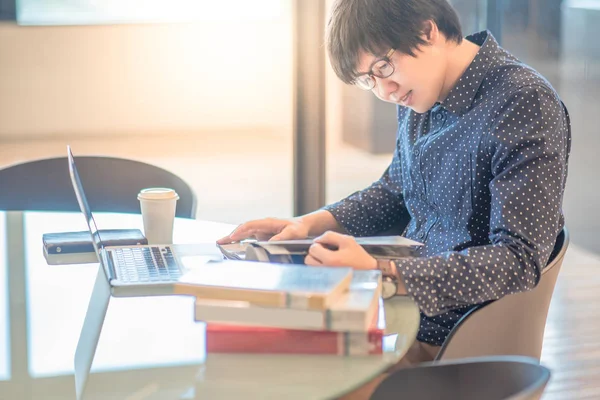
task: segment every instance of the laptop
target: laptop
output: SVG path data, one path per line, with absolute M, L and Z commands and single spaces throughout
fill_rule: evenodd
M 92 243 L 100 263 L 75 353 L 74 362 L 74 376 L 76 396 L 77 400 L 83 400 L 89 376 L 110 300 L 112 296 L 126 297 L 173 294 L 173 287 L 177 280 L 188 268 L 179 255 L 182 245 L 105 246 L 96 224 L 84 191 L 70 146 L 67 146 L 69 170 L 71 179 L 78 203 L 87 223 L 92 239 Z M 207 244 L 194 250 L 200 254 L 204 254 L 208 260 L 222 260 L 221 252 L 215 247 Z
M 92 242 L 99 261 L 110 283 L 112 295 L 116 297 L 125 297 L 174 294 L 174 284 L 187 272 L 194 268 L 212 261 L 223 261 L 223 255 L 216 245 L 211 243 L 188 245 L 148 245 L 104 246 L 101 234 L 97 226 L 84 191 L 71 148 L 67 145 L 68 155 L 69 171 L 76 197 L 92 237 Z

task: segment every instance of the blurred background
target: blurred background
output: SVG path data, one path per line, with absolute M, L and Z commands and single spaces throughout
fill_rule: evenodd
M 294 31 L 295 3 L 291 0 L 168 0 L 0 0 L 0 167 L 38 158 L 65 156 L 65 145 L 70 143 L 75 155 L 107 155 L 149 162 L 175 172 L 190 183 L 198 195 L 198 218 L 237 224 L 250 219 L 272 216 L 289 218 L 295 214 L 298 195 L 295 183 L 304 179 L 301 195 L 322 204 L 336 201 L 378 179 L 390 161 L 396 134 L 395 107 L 377 100 L 372 94 L 339 83 L 323 56 L 322 79 L 302 83 L 323 98 L 323 139 L 304 156 L 307 162 L 319 158 L 318 173 L 322 180 L 302 175 L 297 166 L 297 135 L 310 137 L 316 132 L 296 130 L 295 42 L 299 40 Z M 596 234 L 600 229 L 600 215 L 595 211 L 600 202 L 600 157 L 596 156 L 600 143 L 596 119 L 600 105 L 600 0 L 452 0 L 467 34 L 489 28 L 501 45 L 545 75 L 561 96 L 571 114 L 573 139 L 564 209 L 574 245 L 592 255 L 600 255 Z M 545 350 L 545 361 L 560 366 L 560 353 Z M 600 345 L 595 340 L 583 358 L 599 353 Z M 0 359 L 0 380 L 7 377 L 8 365 Z M 7 353 L 6 337 L 0 337 L 0 355 Z M 323 44 L 314 42 L 313 51 L 324 53 Z M 37 292 L 41 305 L 45 296 L 41 284 Z M 0 270 L 0 287 L 6 284 L 6 275 Z M 558 325 L 552 325 L 549 335 L 554 335 Z M 323 7 L 328 10 L 332 0 L 326 0 Z M 38 363 L 46 357 L 37 352 Z M 597 388 L 590 398 L 600 395 Z
M 293 5 L 292 0 L 232 0 L 226 3 L 204 0 L 151 1 L 37 0 L 0 0 L 0 167 L 34 158 L 64 155 L 64 145 L 70 142 L 76 155 L 97 154 L 128 157 L 157 164 L 183 176 L 196 190 L 199 198 L 198 217 L 234 223 L 268 215 L 286 217 L 294 215 L 294 158 Z M 451 0 L 461 18 L 465 34 L 487 29 L 511 52 L 544 74 L 563 97 L 573 121 L 573 146 L 565 211 L 574 240 L 593 251 L 599 250 L 594 233 L 600 228 L 600 217 L 594 210 L 600 199 L 596 172 L 600 166 L 594 153 L 600 141 L 594 116 L 600 91 L 600 48 L 597 44 L 600 22 L 600 0 Z M 321 203 L 335 201 L 377 179 L 389 162 L 396 132 L 394 106 L 377 101 L 371 94 L 341 84 L 324 61 L 325 80 L 314 83 L 325 97 L 325 179 Z

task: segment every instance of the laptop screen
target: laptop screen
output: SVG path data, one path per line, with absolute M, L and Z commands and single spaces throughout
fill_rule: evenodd
M 90 208 L 76 167 L 75 162 L 70 146 L 67 146 L 68 152 L 69 170 L 75 193 L 82 212 L 84 215 L 92 237 L 92 242 L 97 254 L 100 258 L 100 250 L 103 246 L 102 241 Z
M 110 283 L 103 266 L 102 257 L 99 250 L 103 247 L 102 241 L 82 186 L 70 146 L 67 145 L 69 169 L 73 186 L 79 205 L 88 225 L 92 238 L 92 242 L 98 256 L 101 266 L 98 273 L 76 350 L 74 361 L 74 374 L 77 400 L 82 400 L 96 349 L 110 298 Z

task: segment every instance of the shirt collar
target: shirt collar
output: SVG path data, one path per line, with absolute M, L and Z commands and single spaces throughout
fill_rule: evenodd
M 467 36 L 466 39 L 480 46 L 480 48 L 475 57 L 467 69 L 459 79 L 456 84 L 450 91 L 448 95 L 441 105 L 449 111 L 461 115 L 467 112 L 470 108 L 489 69 L 498 62 L 500 46 L 489 30 L 486 30 Z

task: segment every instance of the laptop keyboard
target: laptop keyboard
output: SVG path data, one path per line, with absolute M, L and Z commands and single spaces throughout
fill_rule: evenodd
M 172 282 L 177 280 L 181 276 L 181 272 L 175 260 L 170 247 L 154 246 L 150 247 L 139 247 L 110 249 L 111 251 L 119 280 L 126 282 Z

